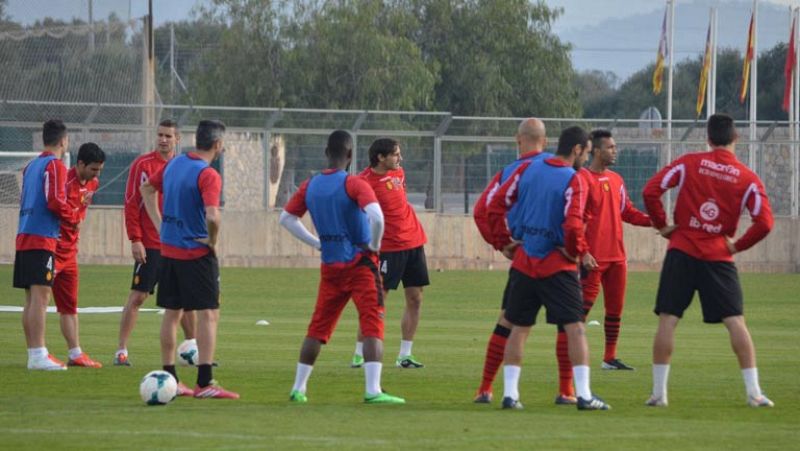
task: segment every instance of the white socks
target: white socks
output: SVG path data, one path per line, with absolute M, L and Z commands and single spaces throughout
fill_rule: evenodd
M 518 387 L 521 370 L 521 366 L 511 365 L 504 365 L 503 369 L 504 379 L 504 397 L 509 397 L 514 400 L 519 400 L 519 392 Z
M 46 347 L 41 347 L 37 348 L 28 348 L 28 355 L 29 359 L 43 358 L 48 356 L 48 351 Z
M 78 347 L 72 348 L 68 350 L 69 358 L 70 360 L 74 360 L 78 358 L 82 353 L 81 347 L 79 345 Z
M 741 371 L 743 376 L 746 389 L 747 395 L 752 398 L 758 398 L 762 396 L 761 388 L 759 384 L 758 371 L 756 367 L 751 368 L 743 369 Z
M 313 366 L 304 364 L 298 362 L 296 371 L 296 375 L 294 385 L 292 391 L 296 390 L 304 394 L 306 393 L 307 385 L 308 380 L 313 369 Z
M 413 341 L 411 341 L 401 340 L 400 350 L 398 356 L 398 357 L 402 358 L 411 355 Z
M 592 394 L 590 388 L 590 369 L 588 365 L 577 365 L 572 367 L 573 371 L 574 383 L 576 394 L 577 396 L 586 400 L 592 399 Z
M 382 393 L 381 384 L 381 380 L 382 362 L 371 361 L 369 362 L 365 362 L 363 366 L 365 375 L 365 391 L 368 396 L 373 396 Z
M 128 351 L 127 348 L 121 348 L 123 349 L 118 349 L 115 354 L 115 357 L 119 357 L 121 355 L 128 355 Z
M 359 341 L 357 341 L 354 353 L 356 355 L 364 357 L 363 356 L 363 342 Z
M 666 402 L 667 400 L 667 385 L 670 367 L 670 364 L 654 364 L 652 366 L 653 383 L 652 396 L 657 399 L 660 399 Z

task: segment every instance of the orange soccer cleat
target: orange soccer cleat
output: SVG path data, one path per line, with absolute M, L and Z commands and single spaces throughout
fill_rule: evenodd
M 68 360 L 67 366 L 85 367 L 92 368 L 102 368 L 103 365 L 100 362 L 92 360 L 86 353 L 81 353 L 77 358 Z

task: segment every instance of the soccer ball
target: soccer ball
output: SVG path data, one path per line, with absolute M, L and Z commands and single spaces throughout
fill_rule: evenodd
M 195 340 L 184 340 L 179 346 L 177 350 L 177 360 L 181 366 L 194 366 L 198 364 L 199 354 L 196 342 Z
M 175 379 L 170 373 L 160 370 L 156 370 L 150 372 L 144 376 L 140 384 L 140 395 L 143 401 L 148 405 L 164 405 L 175 399 L 177 392 L 177 383 Z

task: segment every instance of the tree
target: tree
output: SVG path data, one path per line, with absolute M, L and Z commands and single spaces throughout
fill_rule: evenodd
M 590 92 L 599 86 L 600 92 L 597 96 L 582 95 L 581 99 L 586 117 L 601 118 L 636 118 L 646 107 L 655 106 L 666 116 L 666 88 L 658 97 L 652 93 L 652 77 L 654 63 L 637 72 L 620 85 L 618 89 L 609 91 L 603 87 L 603 83 L 591 74 L 581 74 L 577 80 L 579 92 Z M 786 120 L 787 114 L 782 109 L 784 79 L 783 70 L 787 46 L 782 42 L 758 56 L 758 120 Z M 745 104 L 739 102 L 743 62 L 741 52 L 735 49 L 719 49 L 717 57 L 717 92 L 716 111 L 728 113 L 738 120 L 748 119 L 749 92 Z M 673 119 L 694 119 L 696 115 L 696 97 L 702 63 L 702 54 L 677 63 L 674 70 L 673 89 Z M 701 117 L 705 117 L 705 108 L 701 113 Z
M 585 117 L 598 117 L 598 111 L 603 111 L 605 101 L 614 94 L 616 87 L 619 81 L 617 76 L 611 71 L 590 70 L 577 73 L 574 79 L 575 87 L 582 105 Z
M 261 106 L 282 106 L 282 76 L 284 69 L 284 51 L 280 36 L 284 17 L 280 11 L 280 2 L 269 0 L 214 0 L 209 8 L 201 9 L 199 21 L 222 29 L 218 45 L 209 49 L 190 73 L 194 80 L 193 89 L 197 103 L 211 105 Z
M 422 59 L 419 48 L 404 36 L 391 33 L 392 21 L 403 20 L 404 12 L 379 0 L 356 0 L 358 1 L 327 2 L 307 19 L 299 17 L 290 38 L 293 44 L 287 53 L 289 74 L 285 79 L 285 94 L 283 98 L 287 105 L 326 108 L 345 108 L 399 110 L 413 110 L 428 109 L 432 104 L 436 74 Z
M 440 67 L 440 77 L 437 83 L 435 105 L 437 109 L 464 115 L 567 116 L 579 116 L 580 106 L 572 81 L 573 71 L 568 53 L 569 46 L 561 43 L 551 30 L 551 26 L 558 16 L 560 10 L 550 9 L 541 1 L 533 3 L 523 0 L 484 1 L 468 0 L 405 0 L 396 2 L 413 12 L 419 24 L 418 28 L 400 30 L 416 42 L 428 64 Z

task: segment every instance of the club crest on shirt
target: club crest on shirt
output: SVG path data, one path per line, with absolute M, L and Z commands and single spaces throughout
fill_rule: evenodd
M 712 221 L 716 219 L 719 215 L 719 207 L 713 199 L 709 199 L 709 200 L 702 204 L 699 209 L 700 214 L 703 219 L 707 221 Z
M 401 189 L 402 189 L 402 184 L 403 182 L 401 178 L 397 177 L 387 177 L 381 180 L 385 181 L 385 185 L 388 190 Z
M 605 192 L 609 192 L 610 190 L 610 184 L 608 182 L 604 182 L 602 185 L 602 187 Z

